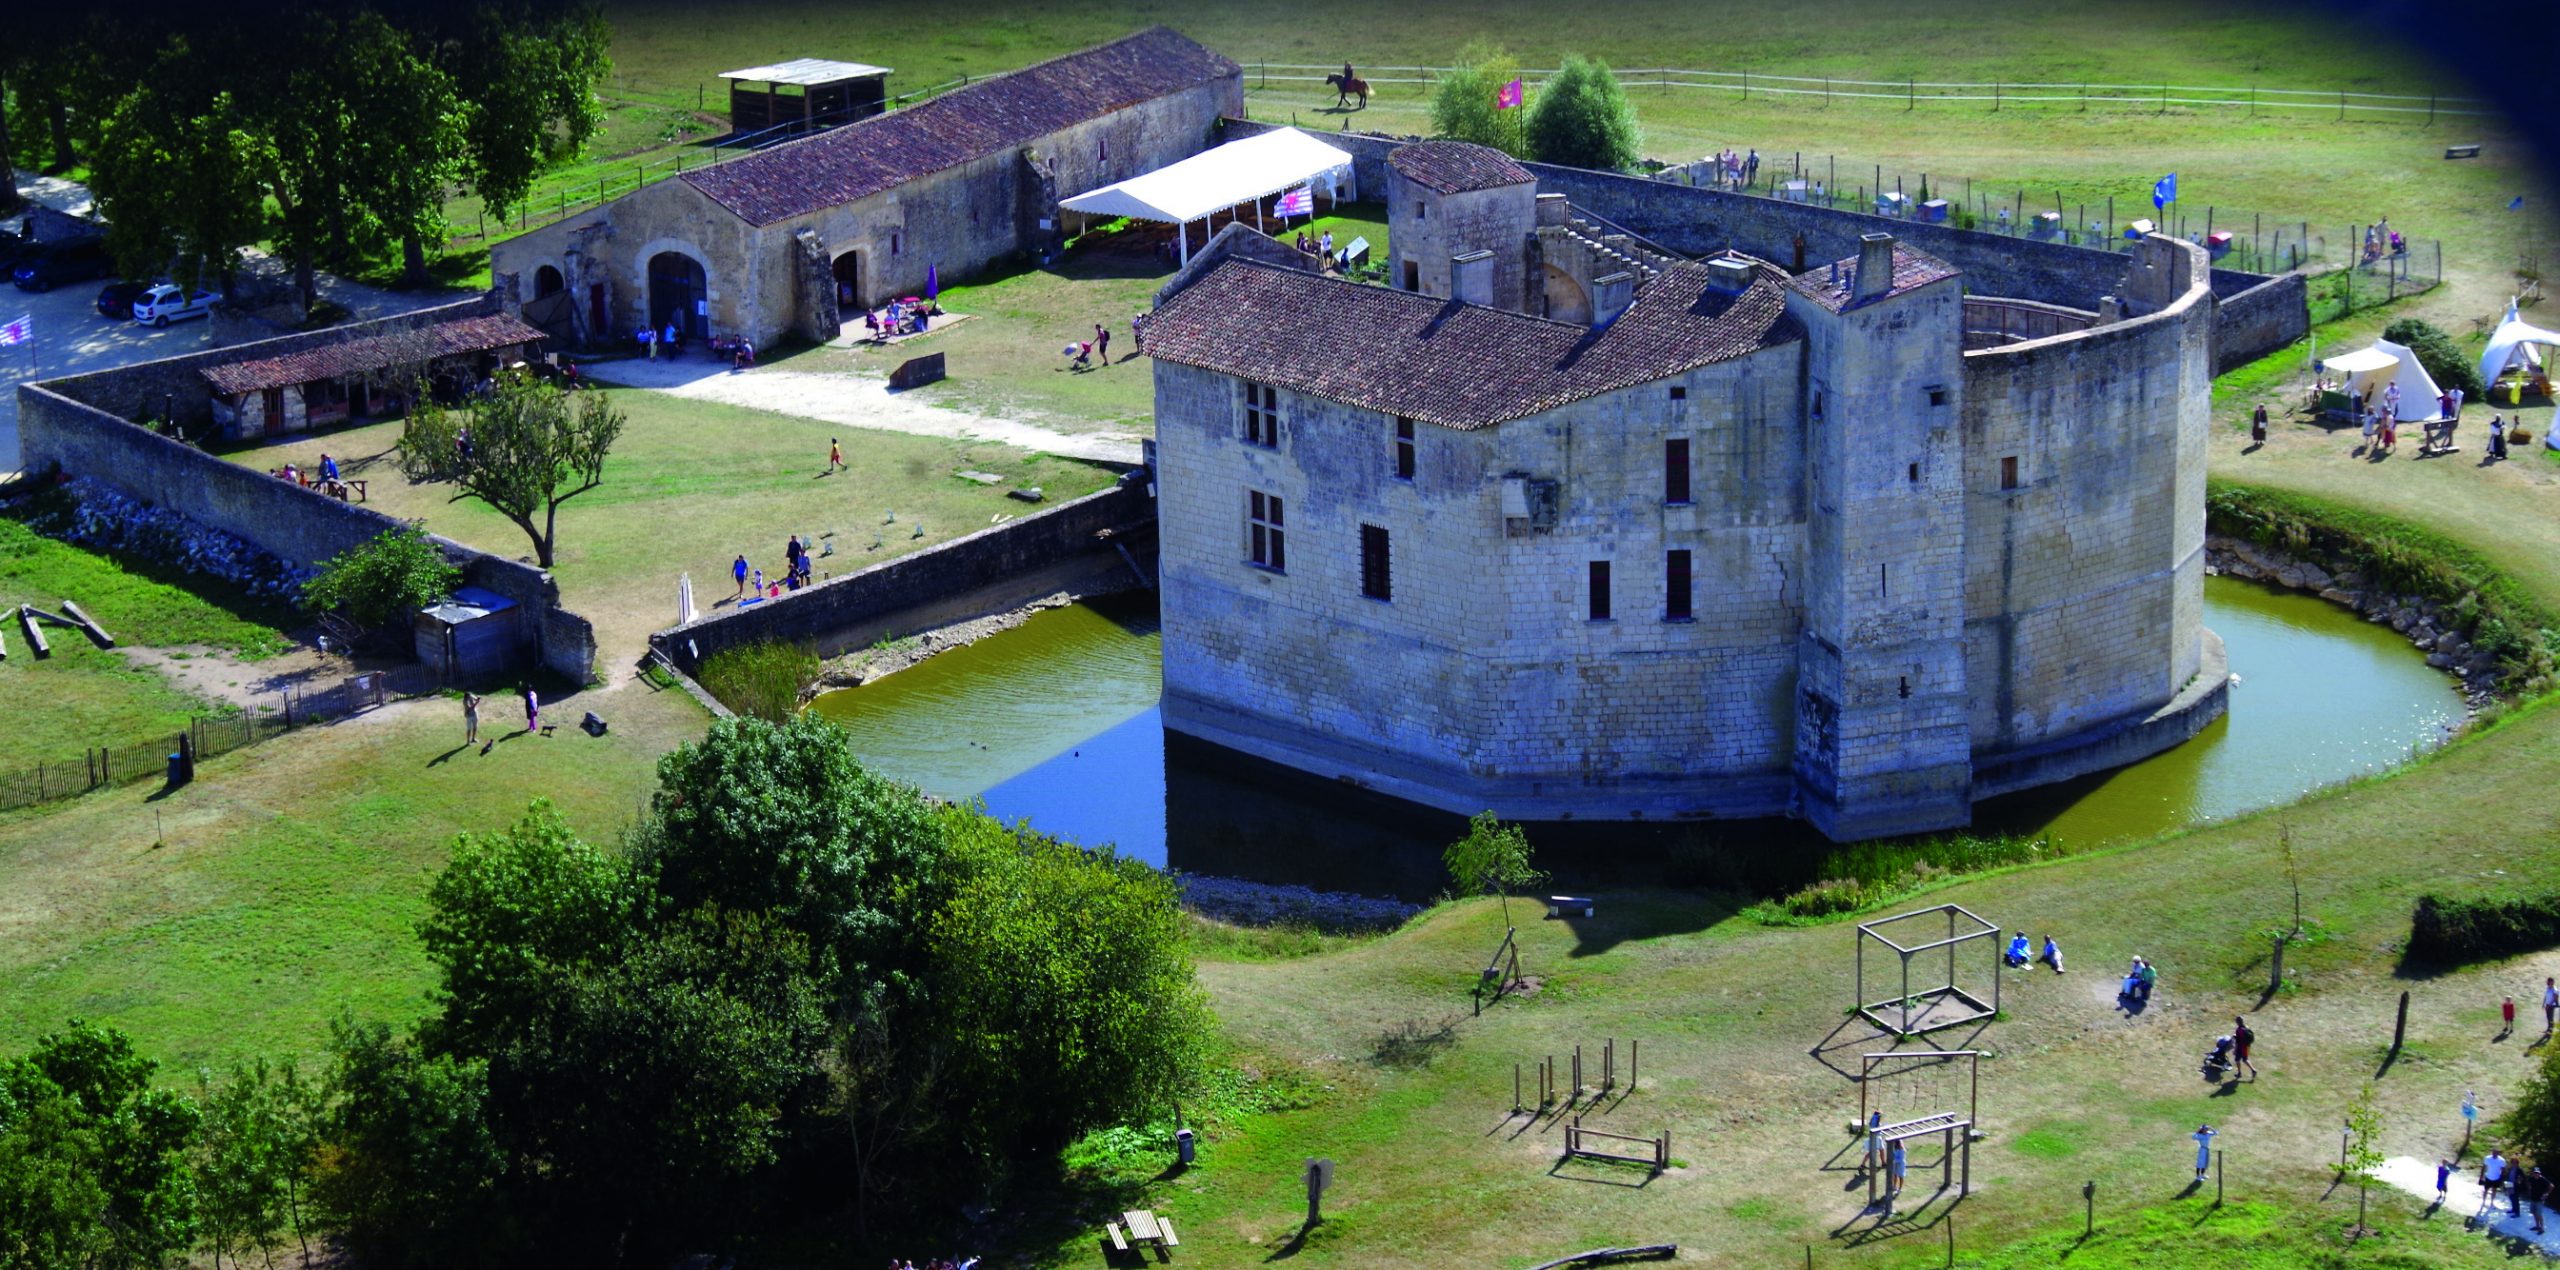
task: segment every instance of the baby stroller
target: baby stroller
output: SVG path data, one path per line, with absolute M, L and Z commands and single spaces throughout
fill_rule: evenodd
M 2202 1078 L 2208 1082 L 2221 1082 L 2232 1067 L 2231 1055 L 2234 1045 L 2234 1037 L 2227 1035 L 2218 1036 L 2212 1050 L 2204 1056 L 2200 1070 Z

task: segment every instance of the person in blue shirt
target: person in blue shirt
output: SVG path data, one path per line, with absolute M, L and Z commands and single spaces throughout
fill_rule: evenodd
M 2021 930 L 2015 933 L 2007 948 L 2006 957 L 2007 964 L 2013 967 L 2022 967 L 2030 963 L 2030 942 L 2027 933 Z
M 340 478 L 339 468 L 333 457 L 325 453 L 321 457 L 321 471 L 323 479 L 330 482 L 337 482 Z

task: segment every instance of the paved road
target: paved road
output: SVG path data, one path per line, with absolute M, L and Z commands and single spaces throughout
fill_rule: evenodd
M 16 386 L 23 383 L 202 351 L 213 346 L 210 320 L 197 320 L 158 330 L 101 317 L 94 304 L 103 283 L 88 281 L 39 294 L 0 288 L 0 324 L 25 314 L 33 319 L 33 342 L 0 350 L 0 471 L 15 470 L 18 458 Z M 383 316 L 456 300 L 467 293 L 440 291 L 413 294 L 387 291 L 323 274 L 318 281 L 323 295 L 363 318 Z M 16 174 L 22 196 L 77 216 L 91 209 L 89 191 L 75 183 L 21 171 Z M 251 270 L 280 269 L 279 263 L 259 255 L 248 266 Z M 20 219 L 12 216 L 4 224 L 14 233 Z
M 2544 1213 L 2544 1232 L 2536 1234 L 2530 1216 L 2507 1216 L 2507 1202 L 2502 1199 L 2492 1206 L 2477 1183 L 2479 1159 L 2475 1154 L 2450 1180 L 2442 1211 L 2498 1237 L 2522 1241 L 2539 1249 L 2546 1257 L 2560 1257 L 2560 1223 L 2547 1208 Z M 2376 1174 L 2384 1183 L 2431 1202 L 2435 1200 L 2433 1163 L 2409 1157 L 2392 1157 L 2386 1160 Z

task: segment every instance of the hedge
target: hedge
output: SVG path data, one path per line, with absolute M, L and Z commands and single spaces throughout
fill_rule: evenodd
M 2406 954 L 2411 961 L 2442 965 L 2456 965 L 2541 950 L 2560 944 L 2560 890 L 2538 894 L 2491 896 L 2469 899 L 2451 899 L 2424 894 L 2416 902 Z

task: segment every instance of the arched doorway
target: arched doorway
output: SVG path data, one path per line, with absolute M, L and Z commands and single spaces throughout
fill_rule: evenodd
M 831 268 L 836 285 L 839 312 L 857 311 L 867 306 L 861 282 L 860 252 L 849 250 L 835 257 Z
M 707 285 L 703 266 L 691 257 L 675 251 L 666 251 L 654 256 L 649 263 L 649 324 L 654 329 L 663 329 L 671 320 L 688 339 L 702 339 L 708 337 Z
M 564 278 L 558 268 L 546 264 L 537 269 L 534 281 L 535 285 L 535 299 L 543 298 L 563 291 L 565 286 Z
M 1552 265 L 1543 268 L 1544 316 L 1554 321 L 1577 324 L 1588 324 L 1591 319 L 1591 306 L 1588 294 L 1579 281 L 1570 274 Z

